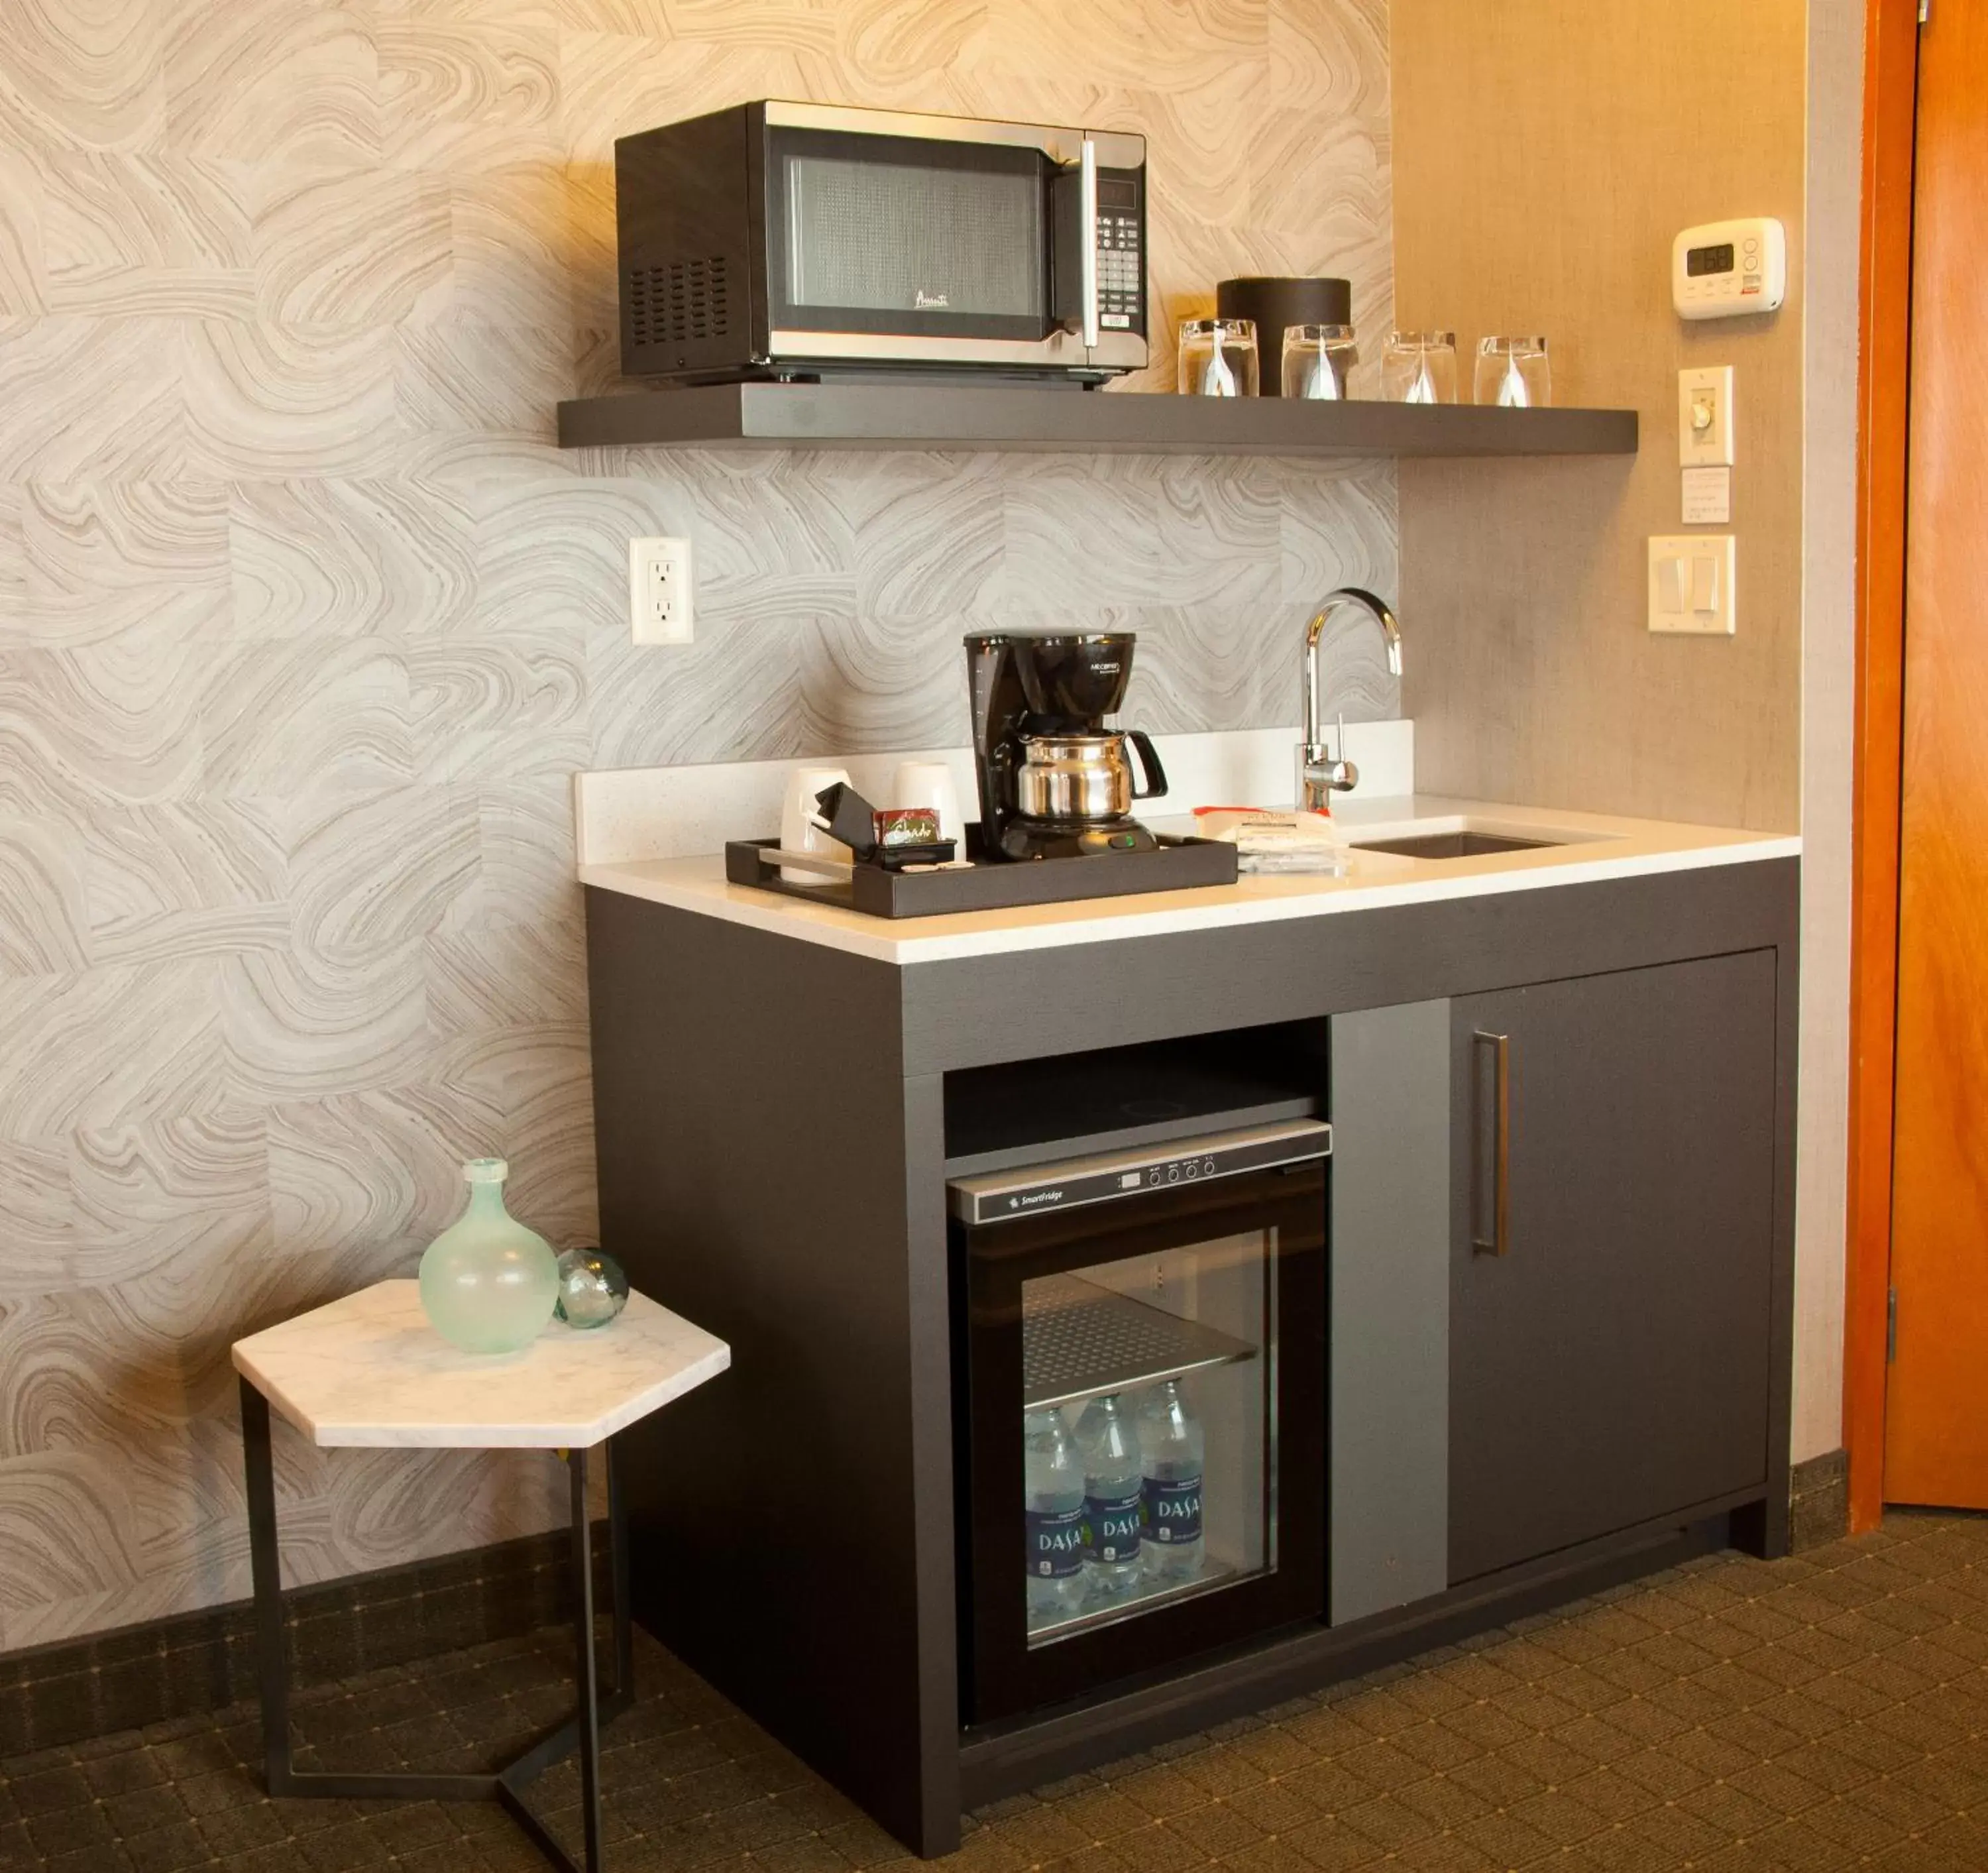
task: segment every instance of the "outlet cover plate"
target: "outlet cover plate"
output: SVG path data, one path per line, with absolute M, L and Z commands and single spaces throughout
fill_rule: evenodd
M 631 538 L 629 552 L 630 601 L 632 642 L 638 645 L 688 644 L 694 640 L 692 548 L 688 537 Z

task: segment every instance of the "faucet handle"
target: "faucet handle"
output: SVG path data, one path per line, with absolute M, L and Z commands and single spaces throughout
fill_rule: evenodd
M 1333 744 L 1321 742 L 1300 745 L 1301 805 L 1310 811 L 1328 811 L 1331 792 L 1350 792 L 1357 786 L 1360 776 L 1356 765 L 1345 758 L 1344 713 L 1337 718 L 1336 739 Z
M 1358 784 L 1359 773 L 1356 765 L 1345 756 L 1345 725 L 1342 710 L 1336 716 L 1336 732 L 1334 746 L 1334 757 L 1327 775 L 1327 783 L 1334 791 L 1351 791 Z

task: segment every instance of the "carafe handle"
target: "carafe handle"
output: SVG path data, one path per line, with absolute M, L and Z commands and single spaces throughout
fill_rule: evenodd
M 1143 730 L 1131 729 L 1125 731 L 1127 739 L 1136 751 L 1144 785 L 1134 783 L 1133 799 L 1143 800 L 1165 796 L 1169 789 L 1165 773 L 1151 737 Z

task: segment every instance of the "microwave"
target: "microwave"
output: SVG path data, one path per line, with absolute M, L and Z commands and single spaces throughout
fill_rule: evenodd
M 762 100 L 617 140 L 616 174 L 621 360 L 624 375 L 702 383 L 908 371 L 1015 376 L 1094 384 L 1148 363 L 1145 141 L 1140 135 L 790 102 Z

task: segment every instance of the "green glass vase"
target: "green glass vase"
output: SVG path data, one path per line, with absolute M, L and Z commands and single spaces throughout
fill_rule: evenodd
M 418 1286 L 424 1309 L 436 1331 L 456 1347 L 472 1354 L 500 1354 L 519 1351 L 536 1338 L 551 1318 L 560 1287 L 556 1259 L 545 1239 L 509 1216 L 502 1193 L 509 1166 L 503 1158 L 471 1160 L 462 1168 L 471 1195 L 462 1217 L 435 1238 L 421 1256 Z

